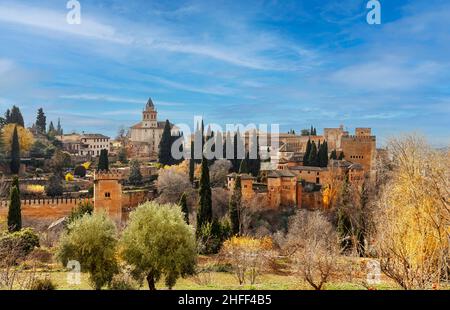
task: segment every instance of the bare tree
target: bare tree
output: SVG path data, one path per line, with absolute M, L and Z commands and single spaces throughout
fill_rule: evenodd
M 447 277 L 449 253 L 449 232 L 450 220 L 449 193 L 450 167 L 448 154 L 432 149 L 423 138 L 414 135 L 410 135 L 396 139 L 392 139 L 389 143 L 389 150 L 393 159 L 393 169 L 391 178 L 382 188 L 382 192 L 377 202 L 376 248 L 380 257 L 380 263 L 383 272 L 405 289 L 423 289 L 439 283 L 443 277 Z
M 236 237 L 236 236 L 226 241 L 225 241 L 221 252 L 222 256 L 232 265 L 236 276 L 241 286 L 246 282 L 247 277 L 249 280 L 250 284 L 255 284 L 258 276 L 262 271 L 267 263 L 273 255 L 271 238 L 267 237 L 261 238 L 255 238 L 246 236 Z
M 212 202 L 213 214 L 214 218 L 219 219 L 220 219 L 227 215 L 229 202 L 230 197 L 229 199 L 230 194 L 229 191 L 223 188 L 218 188 L 218 187 L 212 189 Z
M 210 168 L 210 181 L 211 187 L 224 187 L 226 184 L 227 179 L 227 175 L 228 175 L 232 165 L 230 161 L 229 160 L 221 159 L 223 160 L 218 160 L 214 162 Z
M 156 184 L 159 195 L 158 200 L 161 203 L 178 203 L 182 194 L 185 193 L 187 194 L 188 198 L 192 198 L 193 193 L 193 189 L 191 184 L 189 180 L 189 176 L 185 173 L 177 171 L 173 169 L 160 169 L 158 173 L 158 178 Z
M 337 269 L 337 261 L 339 254 L 338 238 L 332 225 L 319 211 L 311 211 L 301 210 L 290 220 L 288 232 L 280 241 L 280 245 L 283 252 L 287 255 L 292 257 L 298 272 L 308 284 L 317 290 L 321 290 L 328 281 L 333 272 Z

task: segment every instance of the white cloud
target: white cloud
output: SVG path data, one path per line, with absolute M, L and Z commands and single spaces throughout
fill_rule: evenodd
M 8 5 L 0 5 L 0 21 L 8 23 L 20 24 L 26 26 L 42 28 L 48 30 L 76 35 L 95 39 L 99 39 L 119 43 L 130 43 L 130 39 L 119 35 L 113 27 L 100 23 L 88 18 L 83 17 L 81 25 L 71 25 L 67 23 L 66 18 L 67 11 L 64 10 L 58 11 L 36 8 L 32 6 Z

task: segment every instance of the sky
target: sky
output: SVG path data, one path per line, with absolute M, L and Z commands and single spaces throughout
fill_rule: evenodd
M 206 123 L 279 124 L 282 131 L 295 130 L 316 126 L 319 135 L 324 127 L 338 127 L 341 123 L 351 132 L 356 127 L 371 127 L 381 147 L 388 138 L 402 133 L 415 132 L 425 135 L 433 145 L 440 147 L 450 145 L 450 0 L 381 0 L 381 25 L 369 25 L 366 20 L 368 0 L 351 0 L 185 1 L 114 0 L 106 1 L 81 0 L 81 25 L 67 24 L 67 0 L 10 1 L 0 0 L 0 114 L 13 105 L 20 106 L 28 126 L 35 121 L 37 108 L 43 107 L 49 121 L 60 119 L 65 132 L 79 131 L 102 133 L 114 137 L 121 125 L 127 127 L 140 121 L 142 110 L 149 96 L 154 100 L 160 120 L 170 119 L 172 123 L 185 123 L 193 127 L 193 115 L 202 115 Z

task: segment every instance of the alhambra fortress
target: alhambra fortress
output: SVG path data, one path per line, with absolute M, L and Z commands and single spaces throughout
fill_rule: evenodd
M 250 201 L 256 198 L 266 201 L 267 208 L 274 210 L 285 207 L 316 209 L 328 208 L 324 195 L 324 191 L 334 177 L 355 184 L 360 184 L 375 177 L 376 138 L 370 128 L 356 128 L 354 134 L 348 131 L 341 125 L 336 128 L 324 128 L 322 135 L 312 134 L 282 133 L 278 135 L 279 146 L 274 150 L 268 143 L 275 137 L 269 137 L 267 145 L 260 145 L 260 149 L 269 149 L 269 160 L 261 162 L 260 174 L 256 177 L 246 174 L 230 173 L 222 186 L 231 192 L 239 175 L 243 201 Z M 162 135 L 165 123 L 159 120 L 155 104 L 150 98 L 143 109 L 141 121 L 129 128 L 127 135 L 121 139 L 113 139 L 98 133 L 73 133 L 56 135 L 64 151 L 69 154 L 73 162 L 95 161 L 101 150 L 107 150 L 111 156 L 117 156 L 120 148 L 126 148 L 128 159 L 136 159 L 149 164 L 141 165 L 141 173 L 144 179 L 150 180 L 147 186 L 133 188 L 124 184 L 130 173 L 130 167 L 112 167 L 107 171 L 94 172 L 79 180 L 74 180 L 82 188 L 94 187 L 91 194 L 76 194 L 57 197 L 23 198 L 21 206 L 24 222 L 41 222 L 49 224 L 67 216 L 81 202 L 91 202 L 96 210 L 105 209 L 118 223 L 126 221 L 129 212 L 145 201 L 155 199 L 158 194 L 154 184 L 157 177 L 159 168 L 156 164 L 159 145 Z M 328 148 L 328 164 L 324 167 L 305 165 L 305 155 L 309 142 L 318 145 L 326 141 Z M 38 184 L 45 181 L 38 178 L 21 176 L 20 180 L 21 184 Z M 5 199 L 0 202 L 0 217 L 6 216 L 9 202 Z M 29 162 L 36 159 L 22 159 L 21 172 L 26 171 Z M 170 124 L 172 133 L 178 133 L 178 128 Z

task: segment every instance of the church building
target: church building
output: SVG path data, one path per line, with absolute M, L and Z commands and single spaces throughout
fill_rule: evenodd
M 158 121 L 157 115 L 157 111 L 151 98 L 149 98 L 144 110 L 142 113 L 142 121 L 132 126 L 129 131 L 129 135 L 130 141 L 134 146 L 135 148 L 139 149 L 139 153 L 143 153 L 150 154 L 150 156 L 157 156 L 158 152 L 159 143 L 165 126 L 165 121 Z M 171 124 L 172 135 L 178 132 L 177 128 Z

